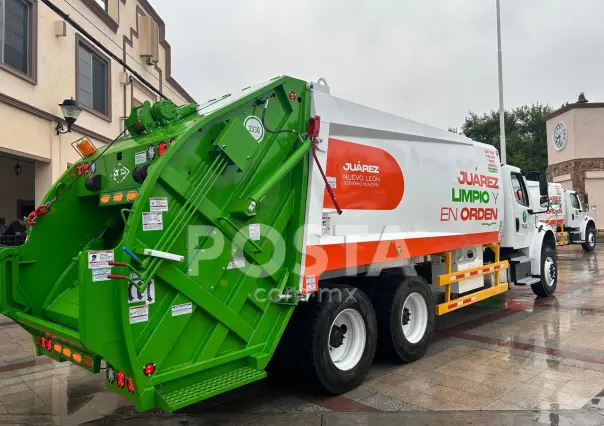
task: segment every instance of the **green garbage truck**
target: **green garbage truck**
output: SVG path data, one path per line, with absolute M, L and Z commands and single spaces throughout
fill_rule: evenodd
M 196 105 L 177 106 L 167 99 L 132 108 L 121 136 L 101 148 L 82 138 L 72 144 L 82 157 L 62 175 L 28 219 L 28 236 L 24 245 L 0 248 L 0 310 L 32 335 L 38 355 L 73 363 L 94 373 L 104 369 L 107 387 L 133 400 L 138 411 L 159 408 L 170 412 L 265 377 L 268 362 L 300 372 L 319 389 L 335 395 L 348 391 L 363 382 L 378 348 L 404 363 L 423 357 L 434 329 L 435 317 L 507 291 L 509 285 L 530 285 L 537 297 L 554 294 L 557 282 L 554 233 L 547 225 L 532 226 L 533 213 L 523 176 L 517 168 L 501 164 L 496 149 L 458 135 L 334 97 L 325 81 L 309 82 L 283 77 Z

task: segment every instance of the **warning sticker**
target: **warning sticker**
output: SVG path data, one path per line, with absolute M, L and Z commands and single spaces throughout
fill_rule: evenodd
M 308 292 L 312 292 L 316 291 L 316 276 L 314 275 L 309 275 L 311 276 L 306 276 L 306 291 Z
M 106 281 L 110 280 L 107 276 L 111 274 L 111 268 L 109 267 L 106 268 L 104 267 L 100 268 L 98 268 L 92 269 L 92 281 L 95 282 Z
M 227 270 L 234 269 L 240 269 L 245 267 L 245 259 L 243 258 L 233 258 L 229 263 L 227 266 Z
M 108 267 L 108 262 L 114 260 L 114 254 L 112 250 L 108 250 L 106 251 L 92 251 L 88 253 L 88 265 L 89 269 L 104 268 Z
M 135 153 L 135 165 L 143 164 L 143 163 L 147 162 L 147 155 L 146 151 L 143 151 Z
M 249 238 L 256 241 L 260 240 L 260 224 L 251 224 L 248 226 L 249 230 Z
M 155 290 L 154 279 L 151 279 L 148 285 L 144 291 L 140 291 L 138 288 L 131 283 L 129 283 L 128 288 L 128 304 L 144 302 L 148 305 L 155 303 Z M 138 284 L 142 284 L 142 282 L 136 274 L 130 273 L 130 278 Z
M 149 308 L 148 305 L 142 305 L 140 306 L 135 306 L 129 307 L 129 320 L 130 324 L 134 324 L 148 321 Z
M 143 231 L 148 231 L 163 230 L 163 219 L 162 212 L 142 212 L 143 226 Z
M 192 304 L 191 302 L 183 304 L 175 305 L 172 306 L 172 316 L 178 316 L 192 313 Z
M 336 177 L 329 177 L 328 175 L 327 180 L 327 181 L 332 189 L 335 189 L 336 187 Z
M 322 235 L 331 235 L 331 229 L 330 216 L 328 215 L 322 215 Z
M 150 203 L 150 211 L 153 212 L 167 212 L 168 210 L 168 201 L 167 197 L 162 197 L 158 198 L 151 198 L 149 199 Z

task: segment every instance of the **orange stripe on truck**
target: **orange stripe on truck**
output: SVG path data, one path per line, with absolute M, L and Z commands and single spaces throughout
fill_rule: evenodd
M 399 259 L 428 255 L 476 245 L 497 243 L 499 239 L 498 231 L 490 232 L 448 236 L 441 236 L 380 241 L 372 241 L 353 243 L 346 243 L 323 245 L 312 245 L 306 246 L 305 276 L 315 276 L 317 281 L 323 272 L 358 266 L 367 265 Z

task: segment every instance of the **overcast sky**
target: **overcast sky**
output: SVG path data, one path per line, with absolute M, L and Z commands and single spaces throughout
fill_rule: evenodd
M 232 0 L 210 1 L 176 0 L 150 0 L 166 24 L 166 38 L 172 44 L 173 75 L 198 102 L 284 74 L 307 80 L 326 77 L 333 95 L 443 128 L 459 126 L 468 111 L 485 112 L 498 107 L 496 25 L 495 0 Z M 506 108 L 539 102 L 558 107 L 565 101 L 575 102 L 578 93 L 584 91 L 589 101 L 604 101 L 604 0 L 502 0 L 502 19 L 505 103 Z

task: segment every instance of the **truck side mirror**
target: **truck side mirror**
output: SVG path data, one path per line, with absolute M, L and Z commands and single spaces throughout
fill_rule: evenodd
M 541 173 L 539 176 L 539 182 L 540 194 L 543 198 L 543 196 L 548 196 L 548 186 L 547 177 L 545 173 Z
M 546 194 L 546 196 L 540 196 L 540 205 L 542 208 L 549 209 L 549 198 Z

